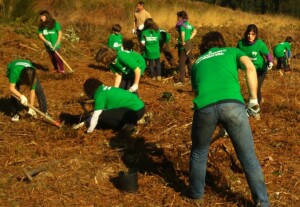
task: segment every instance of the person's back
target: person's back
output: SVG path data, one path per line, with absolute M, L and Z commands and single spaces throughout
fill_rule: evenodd
M 161 36 L 160 37 L 160 32 L 152 29 L 147 29 L 142 32 L 142 36 L 141 41 L 145 46 L 145 55 L 146 59 L 156 59 L 160 57 L 160 49 L 159 44 Z

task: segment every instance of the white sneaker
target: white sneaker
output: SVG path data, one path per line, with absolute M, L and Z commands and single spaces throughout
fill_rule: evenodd
M 19 116 L 20 115 L 16 114 L 12 117 L 11 121 L 16 122 L 20 121 L 19 120 Z
M 259 113 L 253 116 L 256 120 L 261 120 L 260 114 Z

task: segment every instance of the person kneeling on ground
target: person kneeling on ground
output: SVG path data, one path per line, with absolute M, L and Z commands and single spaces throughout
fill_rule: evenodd
M 97 126 L 101 128 L 109 128 L 117 130 L 123 130 L 127 131 L 128 128 L 133 129 L 137 125 L 137 121 L 141 119 L 144 115 L 145 111 L 145 106 L 142 100 L 135 94 L 120 88 L 106 86 L 99 80 L 95 78 L 90 78 L 85 81 L 83 87 L 84 91 L 89 98 L 93 98 L 95 100 L 94 105 L 94 111 L 91 117 L 87 120 L 85 124 L 89 126 L 87 132 L 88 133 L 92 133 Z
M 142 55 L 138 54 L 137 52 L 131 51 L 121 51 L 117 52 L 107 47 L 103 47 L 98 53 L 97 61 L 103 64 L 108 66 L 115 75 L 115 79 L 114 86 L 120 88 L 131 91 L 132 92 L 136 93 L 139 87 L 139 83 L 140 79 L 146 68 L 146 64 L 145 60 Z
M 36 77 L 36 71 L 34 67 L 30 61 L 26 60 L 14 60 L 7 65 L 7 69 L 6 73 L 9 80 L 9 88 L 12 93 L 16 96 L 20 98 L 21 105 L 28 106 L 28 101 L 27 97 L 19 92 L 20 88 L 20 85 L 25 85 L 30 87 L 30 105 L 34 107 L 35 95 L 36 95 L 42 112 L 47 114 L 47 104 L 45 95 L 42 87 L 40 83 Z M 17 99 L 11 96 L 11 105 L 13 116 L 12 121 L 19 121 L 19 114 L 20 108 Z M 32 109 L 30 107 L 27 113 L 37 119 L 37 113 Z

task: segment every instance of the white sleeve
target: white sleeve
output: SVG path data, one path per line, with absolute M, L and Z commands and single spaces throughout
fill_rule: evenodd
M 93 132 L 98 122 L 99 117 L 103 110 L 97 110 L 95 111 L 94 111 L 90 121 L 90 125 L 87 131 L 87 133 L 89 133 Z

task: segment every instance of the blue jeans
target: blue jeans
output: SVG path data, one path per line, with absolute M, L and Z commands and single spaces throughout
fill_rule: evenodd
M 196 199 L 202 197 L 204 193 L 206 170 L 206 163 L 207 163 L 210 141 L 217 124 L 221 124 L 229 134 L 238 158 L 242 165 L 245 173 L 248 184 L 250 188 L 255 206 L 259 204 L 262 207 L 268 207 L 269 203 L 263 174 L 255 153 L 253 139 L 251 130 L 247 115 L 246 114 L 245 107 L 242 103 L 228 102 L 226 103 L 221 103 L 206 107 L 195 111 L 194 114 L 192 128 L 192 147 L 190 156 L 189 183 L 189 188 L 190 196 Z

